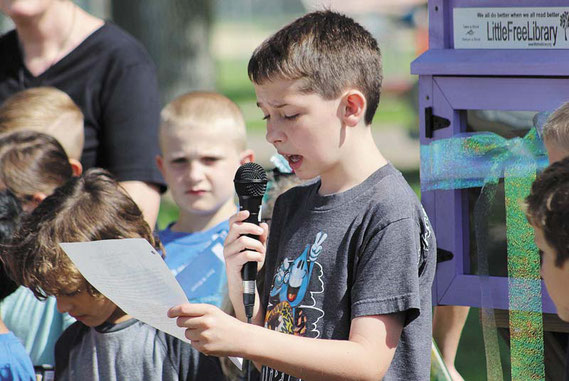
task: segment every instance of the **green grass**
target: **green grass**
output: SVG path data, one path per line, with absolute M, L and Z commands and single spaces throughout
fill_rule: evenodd
M 162 197 L 159 213 L 157 221 L 158 226 L 159 230 L 163 230 L 172 222 L 177 221 L 179 214 L 179 210 L 176 204 L 164 197 Z

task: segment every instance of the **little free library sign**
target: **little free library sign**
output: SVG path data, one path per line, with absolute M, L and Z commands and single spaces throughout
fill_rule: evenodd
M 453 8 L 453 15 L 454 49 L 569 49 L 568 31 L 569 27 L 569 7 L 493 7 L 491 8 Z

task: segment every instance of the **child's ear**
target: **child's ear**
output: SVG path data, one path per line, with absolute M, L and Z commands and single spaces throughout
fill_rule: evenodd
M 164 164 L 163 157 L 160 155 L 156 155 L 155 159 L 158 168 L 164 177 Z
M 240 165 L 242 165 L 249 162 L 253 162 L 255 158 L 254 151 L 250 149 L 245 149 L 247 150 L 242 151 L 240 155 Z
M 341 104 L 342 110 L 342 119 L 346 125 L 352 127 L 357 126 L 364 117 L 365 112 L 367 104 L 365 97 L 360 91 L 356 90 L 350 90 L 343 96 Z
M 81 175 L 83 171 L 82 165 L 78 160 L 74 159 L 69 159 L 69 162 L 71 166 L 73 175 L 74 176 L 76 177 Z
M 32 195 L 31 200 L 23 204 L 23 208 L 26 212 L 30 212 L 38 206 L 47 196 L 45 193 L 41 192 L 37 192 Z

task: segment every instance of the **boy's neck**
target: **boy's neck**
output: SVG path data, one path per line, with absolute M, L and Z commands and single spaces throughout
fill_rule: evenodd
M 379 169 L 387 164 L 388 162 L 381 153 L 376 145 L 371 132 L 371 126 L 364 126 L 365 129 L 352 134 L 342 149 L 341 158 L 335 167 L 326 173 L 320 174 L 321 184 L 318 194 L 327 195 L 346 191 L 361 183 Z
M 118 306 L 113 313 L 107 320 L 107 322 L 114 324 L 118 324 L 124 322 L 133 318 L 133 317 L 127 314 L 121 309 Z
M 230 218 L 234 214 L 236 213 L 237 209 L 232 199 L 230 199 L 225 204 L 212 214 L 201 214 L 191 213 L 181 210 L 178 221 L 171 227 L 171 230 L 176 232 L 193 233 L 207 230 Z

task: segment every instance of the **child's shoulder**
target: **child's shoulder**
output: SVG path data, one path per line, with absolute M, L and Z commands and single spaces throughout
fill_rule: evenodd
M 417 196 L 400 172 L 390 164 L 381 168 L 362 184 L 362 188 L 361 197 L 358 201 L 363 212 L 373 216 L 375 220 L 380 220 L 386 223 L 407 218 L 411 218 L 417 221 L 421 216 L 421 206 Z
M 229 219 L 226 219 L 211 228 L 197 232 L 188 232 L 176 231 L 171 228 L 176 223 L 174 222 L 170 223 L 165 229 L 158 231 L 158 235 L 163 245 L 166 245 L 173 242 L 184 245 L 192 245 L 210 241 L 212 237 L 216 237 L 220 235 L 224 236 L 229 230 Z

